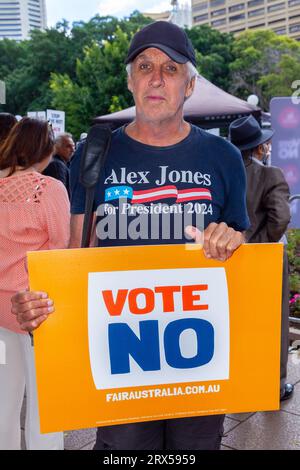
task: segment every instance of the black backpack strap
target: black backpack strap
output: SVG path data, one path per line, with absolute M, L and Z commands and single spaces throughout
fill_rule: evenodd
M 86 190 L 86 202 L 84 222 L 83 226 L 81 247 L 86 249 L 90 245 L 93 217 L 93 208 L 95 196 L 96 185 L 99 179 L 100 172 L 104 165 L 111 143 L 111 136 L 112 132 L 109 126 L 95 125 L 89 131 L 83 151 L 80 170 L 80 182 Z

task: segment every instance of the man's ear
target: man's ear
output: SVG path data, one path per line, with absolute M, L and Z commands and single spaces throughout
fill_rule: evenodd
M 264 148 L 262 144 L 260 144 L 257 148 L 257 152 L 259 156 L 262 156 L 264 153 Z
M 196 82 L 196 77 L 194 76 L 189 82 L 186 89 L 185 98 L 187 99 L 193 94 Z
M 127 86 L 128 90 L 132 93 L 132 81 L 130 73 L 127 77 Z

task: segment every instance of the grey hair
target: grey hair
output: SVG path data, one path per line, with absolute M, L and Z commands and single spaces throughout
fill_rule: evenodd
M 65 138 L 71 138 L 73 141 L 73 137 L 72 134 L 68 133 L 62 133 L 58 135 L 55 139 L 55 143 L 56 145 L 60 145 Z
M 190 76 L 190 80 L 191 79 L 195 77 L 198 77 L 199 75 L 199 73 L 194 65 L 189 61 L 188 63 L 187 61 L 188 71 Z
M 199 76 L 199 74 L 195 66 L 189 61 L 186 63 L 189 75 L 189 78 L 190 80 L 195 77 Z M 132 66 L 132 62 L 128 64 L 127 63 L 126 69 L 127 75 L 130 76 L 131 74 Z

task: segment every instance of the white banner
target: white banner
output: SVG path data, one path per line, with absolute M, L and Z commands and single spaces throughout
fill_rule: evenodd
M 28 111 L 27 116 L 34 119 L 37 119 L 45 121 L 47 120 L 46 113 L 45 111 L 32 111 L 34 112 L 29 112 Z
M 66 132 L 65 131 L 65 112 L 57 110 L 52 110 L 48 109 L 47 112 L 47 119 L 51 124 L 56 138 L 59 134 Z

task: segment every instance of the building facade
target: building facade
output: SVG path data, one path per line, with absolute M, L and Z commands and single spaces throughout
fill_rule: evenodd
M 44 30 L 47 26 L 46 5 L 44 0 L 0 0 L 0 39 L 6 38 L 20 41 L 29 38 L 30 32 L 34 29 Z
M 193 26 L 207 24 L 214 28 L 224 32 L 230 32 L 237 34 L 247 30 L 266 29 L 270 29 L 279 35 L 287 35 L 300 41 L 300 0 L 192 0 L 192 6 Z
M 154 21 L 168 21 L 171 15 L 171 11 L 164 11 L 166 12 L 156 13 L 150 13 L 146 12 L 142 14 L 147 17 L 152 19 Z
M 168 21 L 177 25 L 183 28 L 191 28 L 192 26 L 191 1 L 192 0 L 172 0 L 170 3 L 170 10 L 165 12 L 157 13 L 148 13 L 146 12 L 142 14 L 145 16 L 150 17 L 153 21 L 157 21 L 161 20 Z

